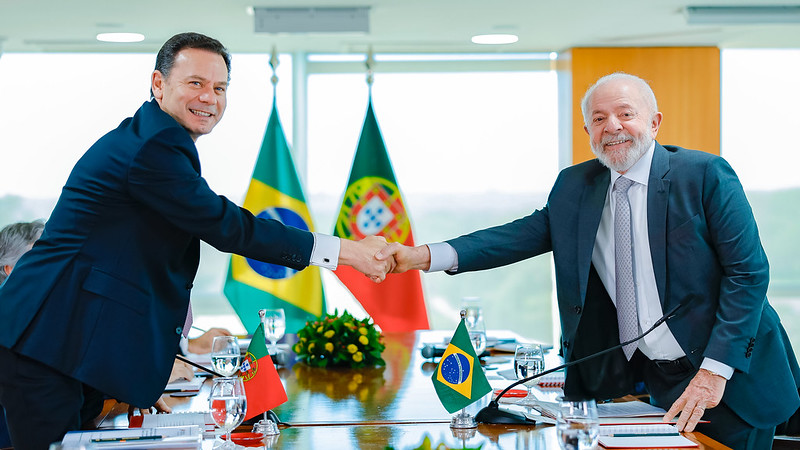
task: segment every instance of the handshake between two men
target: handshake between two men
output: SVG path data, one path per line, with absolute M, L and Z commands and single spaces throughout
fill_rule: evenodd
M 375 283 L 379 283 L 383 281 L 388 273 L 401 273 L 411 270 L 427 270 L 430 266 L 430 251 L 426 245 L 411 247 L 396 243 L 388 243 L 383 236 L 369 236 L 359 241 L 341 239 L 340 264 L 349 265 L 363 273 Z

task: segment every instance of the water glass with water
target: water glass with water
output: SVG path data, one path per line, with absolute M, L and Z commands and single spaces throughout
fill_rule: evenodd
M 559 401 L 559 406 L 556 425 L 557 437 L 561 450 L 586 450 L 591 449 L 597 444 L 599 431 L 599 423 L 596 404 L 593 399 L 583 400 L 568 399 L 561 397 Z
M 214 370 L 225 377 L 229 377 L 235 374 L 239 368 L 241 361 L 241 352 L 238 340 L 235 336 L 215 336 L 212 342 L 211 360 Z
M 263 309 L 259 311 L 264 329 L 265 337 L 269 342 L 269 354 L 277 354 L 277 341 L 281 339 L 285 334 L 286 326 L 285 311 L 281 308 L 276 309 Z
M 541 344 L 521 344 L 516 347 L 514 359 L 514 366 L 516 378 L 520 380 L 543 372 L 545 367 L 543 350 Z M 537 380 L 533 380 L 524 383 L 528 389 L 528 395 L 531 396 L 530 388 L 536 384 Z
M 242 379 L 238 377 L 222 377 L 214 379 L 209 399 L 209 406 L 214 423 L 225 433 L 225 441 L 222 446 L 214 448 L 234 449 L 236 446 L 231 440 L 231 431 L 240 425 L 243 421 L 246 414 L 247 402 Z

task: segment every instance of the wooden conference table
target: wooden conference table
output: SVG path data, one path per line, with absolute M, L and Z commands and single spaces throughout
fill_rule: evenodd
M 493 448 L 558 449 L 554 426 L 543 424 L 533 426 L 479 425 L 477 429 L 455 432 L 450 427 L 451 416 L 440 404 L 430 379 L 436 364 L 422 357 L 420 350 L 422 343 L 440 343 L 448 333 L 422 331 L 414 333 L 385 333 L 385 367 L 365 369 L 319 369 L 292 360 L 286 367 L 278 367 L 289 400 L 274 410 L 282 422 L 292 424 L 261 448 L 279 449 L 336 448 L 417 449 L 428 438 L 434 449 L 441 443 L 450 448 Z M 192 397 L 174 397 L 166 393 L 163 397 L 175 412 L 188 411 L 207 411 L 208 381 L 199 395 Z M 127 428 L 127 405 L 110 402 L 97 422 L 100 428 Z M 699 449 L 724 449 L 728 448 L 699 433 L 685 433 L 688 438 L 700 444 Z M 488 396 L 467 408 L 467 412 L 474 414 L 488 402 Z M 507 381 L 491 381 L 494 387 L 507 386 Z M 513 355 L 506 355 L 505 368 L 512 362 Z M 249 427 L 242 427 L 237 431 L 251 431 Z

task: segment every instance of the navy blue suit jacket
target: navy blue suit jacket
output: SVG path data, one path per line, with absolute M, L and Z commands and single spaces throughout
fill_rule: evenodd
M 800 371 L 778 316 L 767 301 L 768 263 L 749 204 L 736 174 L 723 158 L 711 154 L 656 144 L 648 184 L 647 202 L 649 243 L 662 310 L 667 311 L 684 300 L 694 299 L 667 324 L 696 369 L 706 356 L 733 367 L 736 371 L 726 387 L 723 401 L 750 424 L 763 429 L 787 419 L 800 405 L 797 388 Z M 504 265 L 547 252 L 553 251 L 562 335 L 562 349 L 568 361 L 619 343 L 614 307 L 592 265 L 591 258 L 611 173 L 595 159 L 562 170 L 554 185 L 544 208 L 508 224 L 472 233 L 449 241 L 458 253 L 458 272 L 480 270 Z M 621 385 L 609 387 L 626 376 L 625 361 L 621 351 L 568 372 L 566 389 L 600 397 L 620 394 Z M 650 392 L 657 402 L 669 409 L 676 395 Z
M 298 269 L 308 265 L 313 243 L 313 235 L 273 220 L 261 220 L 223 197 L 215 194 L 202 178 L 196 146 L 186 131 L 152 100 L 93 145 L 76 164 L 38 243 L 22 257 L 0 291 L 0 345 L 42 362 L 117 399 L 139 407 L 149 407 L 159 398 L 170 374 L 186 315 L 192 286 L 199 260 L 199 238 L 220 250 Z

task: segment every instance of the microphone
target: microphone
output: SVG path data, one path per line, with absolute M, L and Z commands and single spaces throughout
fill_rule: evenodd
M 619 344 L 584 357 L 566 363 L 559 366 L 519 380 L 511 384 L 502 391 L 485 407 L 478 412 L 475 417 L 476 422 L 482 423 L 505 424 L 535 424 L 535 421 L 513 411 L 503 410 L 499 408 L 499 399 L 505 395 L 508 391 L 514 387 L 527 382 L 562 369 L 575 365 L 618 349 L 641 339 L 650 333 L 666 321 L 674 317 L 679 309 L 690 303 L 695 297 L 691 295 L 685 298 L 661 317 L 647 330 L 638 336 Z
M 441 348 L 437 348 L 433 345 L 429 344 L 425 344 L 421 350 L 422 356 L 427 359 L 430 359 L 443 356 L 445 349 Z
M 425 344 L 421 350 L 421 354 L 424 358 L 429 359 L 440 357 L 444 355 L 446 348 L 438 347 L 432 344 Z M 481 358 L 491 355 L 487 348 L 481 355 L 477 355 Z

